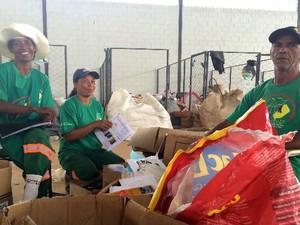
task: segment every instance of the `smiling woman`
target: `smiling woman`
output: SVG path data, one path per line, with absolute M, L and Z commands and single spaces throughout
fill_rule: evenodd
M 202 7 L 224 8 L 247 9 L 260 9 L 280 11 L 297 11 L 297 0 L 263 0 L 265 1 L 257 0 L 248 1 L 234 0 L 226 0 L 228 1 L 220 0 L 211 0 L 209 1 L 205 0 L 183 0 L 183 6 Z M 95 1 L 118 2 L 128 3 L 141 4 L 166 5 L 178 5 L 178 0 L 163 0 L 165 1 L 157 0 L 93 0 Z

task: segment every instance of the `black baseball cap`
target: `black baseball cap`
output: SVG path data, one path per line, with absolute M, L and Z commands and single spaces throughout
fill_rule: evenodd
M 289 26 L 287 27 L 278 29 L 272 32 L 269 37 L 269 40 L 272 44 L 278 40 L 278 38 L 284 35 L 290 35 L 294 36 L 297 40 L 300 45 L 300 37 L 299 28 L 294 26 Z
M 77 69 L 74 74 L 73 77 L 73 82 L 77 81 L 79 79 L 84 77 L 89 74 L 93 76 L 95 80 L 96 79 L 99 79 L 100 76 L 99 75 L 96 71 L 91 70 L 87 68 L 79 68 L 81 69 Z

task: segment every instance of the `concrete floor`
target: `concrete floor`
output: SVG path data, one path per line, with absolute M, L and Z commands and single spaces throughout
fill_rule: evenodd
M 22 170 L 17 167 L 12 163 L 12 184 L 13 200 L 14 204 L 21 202 L 23 195 L 24 184 L 25 184 L 24 180 L 22 177 Z M 52 184 L 53 192 L 61 193 L 65 193 L 64 172 L 60 165 L 57 157 L 56 156 L 52 163 L 52 178 L 53 186 Z M 128 142 L 125 141 L 119 145 L 112 150 L 114 152 L 119 155 L 125 159 L 131 158 L 130 157 L 131 146 L 128 146 Z M 58 152 L 59 146 L 59 141 L 57 140 L 52 140 L 51 143 L 54 149 Z

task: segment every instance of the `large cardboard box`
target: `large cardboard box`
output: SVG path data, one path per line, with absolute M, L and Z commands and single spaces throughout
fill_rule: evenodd
M 3 208 L 12 204 L 13 204 L 12 191 L 11 181 L 12 175 L 12 167 L 9 161 L 5 160 L 0 160 L 0 213 L 2 212 Z
M 150 211 L 148 209 L 131 199 L 128 199 L 128 201 L 126 205 L 124 216 L 123 225 L 187 225 L 187 224 L 178 220 L 176 220 L 170 217 L 156 212 Z
M 59 225 L 57 224 L 66 225 L 122 225 L 123 221 L 125 208 L 128 201 L 126 197 L 115 196 L 102 194 L 97 195 L 77 196 L 68 197 L 37 199 L 13 205 L 5 208 L 2 219 L 2 225 L 22 225 L 22 217 L 29 216 L 37 225 Z M 151 199 L 150 196 L 134 196 L 134 201 L 143 207 L 149 204 Z
M 124 198 L 118 196 L 98 195 L 87 195 L 85 196 L 78 196 L 58 198 L 42 199 L 37 199 L 13 205 L 6 208 L 2 220 L 2 225 L 21 225 L 23 217 L 28 215 L 37 225 L 59 225 L 57 224 L 66 225 L 121 225 L 123 220 L 125 206 L 125 202 Z

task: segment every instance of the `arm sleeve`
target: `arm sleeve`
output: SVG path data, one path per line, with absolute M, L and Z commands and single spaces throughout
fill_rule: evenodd
M 2 76 L 0 76 L 0 100 L 1 100 L 7 101 L 8 99 L 8 97 L 7 92 L 8 94 L 7 88 L 4 81 Z
M 233 111 L 226 119 L 230 124 L 233 124 L 250 109 L 259 99 L 259 97 L 257 100 L 257 90 L 258 89 L 254 88 L 245 95 L 241 101 Z
M 59 113 L 59 119 L 61 130 L 62 135 L 71 131 L 72 130 L 76 128 L 78 123 L 76 115 L 76 110 L 73 104 L 67 104 L 63 103 L 61 107 Z
M 45 78 L 43 82 L 43 93 L 41 105 L 43 107 L 52 107 L 52 109 L 55 105 L 53 97 L 52 92 L 50 85 L 49 79 L 45 76 Z

